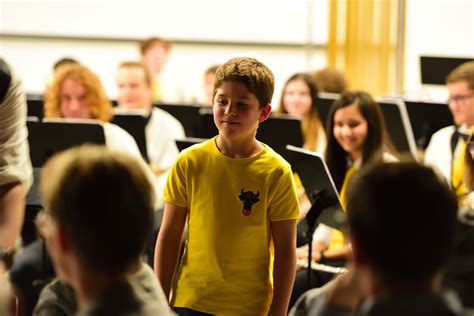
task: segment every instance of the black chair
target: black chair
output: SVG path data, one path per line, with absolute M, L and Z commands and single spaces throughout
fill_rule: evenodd
M 454 125 L 453 117 L 447 103 L 429 102 L 424 102 L 406 99 L 404 100 L 417 146 L 421 149 L 426 149 L 433 134 L 440 129 L 447 126 Z
M 185 131 L 186 137 L 199 137 L 199 132 L 201 128 L 201 122 L 200 118 L 199 111 L 203 106 L 194 105 L 174 104 L 169 104 L 159 103 L 154 105 L 155 106 L 169 113 L 175 117 L 182 125 Z
M 413 135 L 413 132 L 408 115 L 404 102 L 400 99 L 381 98 L 376 100 L 380 106 L 386 125 L 387 131 L 396 149 L 401 153 L 410 153 L 414 159 L 418 160 L 418 154 L 415 139 Z

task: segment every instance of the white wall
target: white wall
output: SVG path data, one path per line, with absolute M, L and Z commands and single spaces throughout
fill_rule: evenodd
M 167 87 L 173 87 L 171 95 L 181 101 L 193 101 L 200 92 L 203 74 L 206 68 L 217 63 L 222 63 L 230 58 L 240 56 L 252 56 L 267 64 L 275 74 L 276 82 L 274 104 L 276 104 L 284 81 L 295 72 L 317 69 L 325 65 L 324 48 L 314 48 L 316 43 L 325 43 L 327 35 L 327 0 L 236 0 L 232 1 L 204 0 L 143 1 L 123 0 L 119 1 L 59 0 L 53 1 L 31 0 L 0 0 L 0 54 L 10 62 L 23 79 L 27 91 L 31 93 L 42 93 L 54 62 L 61 57 L 70 56 L 76 58 L 99 75 L 110 98 L 116 97 L 115 76 L 117 66 L 122 60 L 139 60 L 138 40 L 153 35 L 178 40 L 173 47 L 163 75 Z M 250 42 L 256 45 L 235 45 L 231 42 Z M 104 42 L 87 38 L 92 37 L 108 39 Z M 308 28 L 308 19 L 313 21 L 313 28 Z M 180 44 L 191 40 L 193 44 Z M 1 37 L 2 33 L 9 36 Z
M 326 60 L 323 48 L 307 50 L 305 44 L 324 44 L 327 39 L 327 0 L 201 0 L 197 1 L 189 0 L 142 0 L 135 2 L 131 0 L 56 0 L 52 1 L 36 0 L 0 0 L 0 54 L 11 62 L 23 79 L 28 92 L 42 92 L 54 61 L 64 56 L 73 56 L 99 74 L 110 97 L 116 96 L 115 79 L 116 67 L 121 60 L 139 58 L 136 40 L 149 35 L 160 35 L 174 39 L 195 41 L 195 44 L 177 44 L 173 47 L 165 76 L 172 87 L 176 85 L 177 95 L 185 101 L 191 101 L 201 87 L 203 71 L 210 65 L 223 62 L 231 57 L 247 55 L 257 57 L 270 66 L 276 77 L 276 94 L 274 100 L 276 105 L 283 82 L 294 72 L 324 67 Z M 408 94 L 423 98 L 445 98 L 445 89 L 422 86 L 420 82 L 419 65 L 419 55 L 474 57 L 474 0 L 406 0 L 405 90 Z M 292 47 L 248 45 L 243 46 L 225 45 L 228 41 L 246 41 L 300 44 Z M 86 39 L 90 35 L 123 39 L 115 41 L 98 41 Z M 202 40 L 223 41 L 218 45 L 198 44 Z M 12 34 L 30 34 L 30 38 L 12 37 Z M 41 35 L 61 36 L 59 39 L 41 37 Z M 193 6 L 194 15 L 189 14 L 189 5 Z M 202 4 L 199 9 L 194 2 Z M 281 17 L 287 12 L 287 19 Z M 2 37 L 2 33 L 11 36 Z
M 447 95 L 446 91 L 443 87 L 425 86 L 421 86 L 419 56 L 423 55 L 453 57 L 465 57 L 474 58 L 474 1 L 470 0 L 407 0 L 406 25 L 405 68 L 405 89 L 408 93 L 421 98 L 433 98 L 446 100 Z

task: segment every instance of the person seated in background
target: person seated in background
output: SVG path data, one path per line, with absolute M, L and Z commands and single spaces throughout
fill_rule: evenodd
M 38 214 L 37 223 L 38 230 L 44 239 L 58 277 L 72 287 L 80 315 L 171 315 L 167 301 L 152 272 L 140 271 L 151 268 L 142 266 L 141 258 L 151 231 L 154 208 L 154 188 L 145 163 L 139 159 L 123 152 L 110 150 L 103 146 L 93 145 L 83 145 L 65 151 L 55 155 L 46 163 L 41 172 L 40 191 L 45 210 Z M 141 273 L 141 280 L 135 275 Z
M 466 209 L 472 209 L 473 199 L 472 170 L 472 157 L 469 151 L 468 141 L 474 130 L 474 61 L 462 64 L 449 73 L 446 79 L 446 84 L 449 95 L 448 104 L 454 120 L 455 124 L 441 129 L 433 134 L 424 155 L 424 162 L 439 171 L 446 179 L 458 197 L 461 208 Z M 457 256 L 449 267 L 445 279 L 446 284 L 457 289 L 463 299 L 464 304 L 474 307 L 473 293 L 474 289 L 474 235 L 473 223 L 468 221 L 467 226 L 461 226 L 460 230 L 465 233 L 456 240 Z
M 346 196 L 348 192 L 348 184 L 353 175 L 362 167 L 373 161 L 396 161 L 394 150 L 385 127 L 385 123 L 379 106 L 368 93 L 360 91 L 348 92 L 341 95 L 339 99 L 334 102 L 329 111 L 329 123 L 326 131 L 328 140 L 328 144 L 325 155 L 325 160 L 339 194 L 342 206 L 346 207 Z M 319 223 L 314 234 L 312 260 L 317 262 L 335 266 L 343 266 L 347 259 L 349 254 L 349 240 L 339 231 Z M 306 268 L 297 271 L 292 295 L 290 303 L 294 303 L 301 294 L 308 289 L 307 274 Z M 333 276 L 323 272 L 312 271 L 311 288 L 322 286 Z M 303 246 L 297 250 L 297 258 L 301 260 L 307 260 L 309 251 Z
M 365 169 L 355 176 L 347 195 L 347 214 L 352 244 L 351 263 L 349 272 L 338 277 L 326 286 L 324 290 L 317 289 L 307 292 L 290 312 L 290 316 L 311 315 L 327 316 L 336 315 L 382 316 L 403 315 L 407 316 L 430 315 L 473 315 L 472 311 L 464 309 L 455 292 L 441 288 L 441 278 L 453 248 L 457 208 L 456 198 L 444 181 L 430 168 L 412 162 L 376 164 Z
M 212 65 L 205 70 L 203 81 L 203 91 L 204 95 L 201 99 L 200 104 L 205 105 L 212 106 L 212 102 L 214 87 L 215 77 L 217 70 L 219 67 L 219 65 Z
M 154 230 L 147 252 L 150 265 L 153 266 L 154 248 L 156 238 L 162 219 L 162 209 L 164 205 L 163 194 L 168 174 L 171 167 L 174 163 L 179 153 L 175 140 L 185 138 L 185 132 L 180 122 L 167 112 L 160 109 L 152 105 L 152 80 L 151 75 L 145 66 L 142 63 L 130 61 L 121 63 L 118 70 L 117 83 L 119 92 L 118 105 L 115 109 L 115 113 L 140 113 L 150 117 L 146 127 L 145 132 L 147 151 L 150 166 L 155 176 L 155 185 L 157 193 L 157 207 L 158 211 L 155 213 Z
M 324 92 L 341 94 L 347 90 L 348 86 L 344 73 L 335 69 L 331 68 L 325 68 L 312 73 L 313 78 L 314 76 L 315 82 L 319 92 Z
M 283 91 L 277 113 L 283 113 L 301 117 L 301 124 L 304 143 L 304 148 L 313 151 L 323 154 L 326 146 L 326 137 L 323 125 L 318 114 L 317 101 L 317 97 L 318 91 L 315 83 L 313 79 L 309 74 L 297 73 L 290 77 L 284 85 Z
M 150 116 L 145 130 L 149 162 L 152 169 L 156 176 L 156 185 L 160 194 L 159 198 L 161 208 L 163 205 L 163 199 L 162 192 L 165 186 L 168 173 L 169 170 L 174 163 L 179 152 L 175 142 L 177 139 L 181 139 L 185 137 L 185 132 L 180 122 L 174 117 L 165 111 L 153 106 L 152 101 L 152 79 L 150 74 L 144 65 L 138 62 L 122 62 L 118 68 L 117 83 L 119 94 L 118 101 L 118 105 L 115 109 L 115 113 L 143 113 Z
M 105 93 L 98 77 L 90 70 L 84 66 L 80 65 L 70 65 L 62 67 L 56 77 L 52 85 L 48 88 L 45 98 L 45 118 L 86 119 L 94 119 L 102 122 L 105 136 L 106 144 L 109 148 L 127 152 L 137 156 L 141 156 L 137 144 L 130 134 L 118 126 L 109 122 L 113 116 L 112 105 Z
M 434 167 L 442 173 L 458 196 L 459 197 L 467 193 L 465 185 L 463 182 L 463 173 L 464 157 L 466 154 L 466 143 L 470 134 L 474 132 L 474 61 L 462 64 L 452 71 L 446 78 L 447 88 L 450 96 L 448 102 L 448 104 L 454 119 L 455 125 L 446 127 L 434 133 L 425 152 L 424 160 L 426 164 Z
M 160 76 L 167 61 L 169 53 L 170 47 L 170 42 L 158 37 L 152 37 L 144 40 L 140 42 L 140 51 L 142 55 L 144 64 L 148 70 L 151 74 L 152 78 L 152 97 L 153 101 L 161 101 L 163 98 L 163 93 L 164 93 Z

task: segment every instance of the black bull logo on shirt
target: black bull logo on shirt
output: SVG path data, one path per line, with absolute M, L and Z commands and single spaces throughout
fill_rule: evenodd
M 257 191 L 257 195 L 251 191 L 245 191 L 244 193 L 244 189 L 241 189 L 241 195 L 240 193 L 239 198 L 243 203 L 243 214 L 246 216 L 250 215 L 252 210 L 252 205 L 258 202 L 259 200 L 259 191 Z

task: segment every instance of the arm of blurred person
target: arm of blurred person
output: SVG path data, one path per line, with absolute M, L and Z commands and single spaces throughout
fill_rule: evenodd
M 351 316 L 365 298 L 362 278 L 353 266 L 348 266 L 348 272 L 340 275 L 335 278 L 330 282 L 320 288 L 310 290 L 300 297 L 291 310 L 289 314 L 291 316 L 313 315 L 324 316 Z
M 24 216 L 25 191 L 24 187 L 21 183 L 18 182 L 0 185 L 0 249 L 6 250 L 14 248 L 16 240 L 19 237 L 23 222 Z
M 273 286 L 274 284 L 273 298 L 268 315 L 286 315 L 288 310 L 288 305 L 295 277 L 296 265 L 296 220 L 284 220 L 280 221 L 271 221 L 271 229 L 274 247 Z
M 0 179 L 0 251 L 10 251 L 13 249 L 17 239 L 20 235 L 24 217 L 25 195 L 32 181 L 32 169 L 29 154 L 27 138 L 26 119 L 26 99 L 20 81 L 10 69 L 4 61 L 0 58 Z
M 154 269 L 163 289 L 166 298 L 169 299 L 170 295 L 171 287 L 179 256 L 181 247 L 183 233 L 186 222 L 187 214 L 188 213 L 186 208 L 168 203 L 165 203 L 162 225 L 159 232 L 155 250 L 155 264 Z

